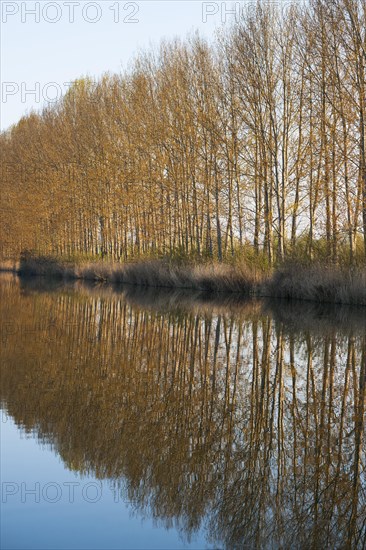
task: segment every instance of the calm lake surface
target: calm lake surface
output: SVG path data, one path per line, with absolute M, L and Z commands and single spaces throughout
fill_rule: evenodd
M 46 283 L 43 279 L 24 280 L 8 275 L 0 276 L 1 342 L 1 547 L 5 549 L 107 549 L 250 548 L 366 548 L 366 458 L 365 445 L 366 309 L 350 309 L 302 303 L 240 302 L 237 297 L 216 299 L 203 295 L 128 288 L 90 287 L 80 284 Z

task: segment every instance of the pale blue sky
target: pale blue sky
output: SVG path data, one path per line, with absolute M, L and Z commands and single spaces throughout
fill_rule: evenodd
M 67 91 L 67 83 L 83 75 L 98 77 L 105 71 L 118 72 L 127 65 L 138 51 L 159 43 L 162 38 L 184 37 L 197 28 L 203 36 L 212 37 L 215 29 L 222 24 L 224 5 L 228 11 L 232 6 L 232 2 L 203 2 L 199 0 L 138 0 L 134 2 L 111 0 L 83 1 L 85 0 L 1 1 L 1 130 L 6 129 L 32 108 L 42 106 L 45 97 L 51 99 Z M 228 22 L 235 16 L 229 13 L 226 17 Z M 202 21 L 207 11 L 206 22 Z M 37 90 L 32 95 L 31 90 Z

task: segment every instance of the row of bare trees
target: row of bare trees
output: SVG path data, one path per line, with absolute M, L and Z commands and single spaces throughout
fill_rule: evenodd
M 271 263 L 285 258 L 297 249 L 311 258 L 320 252 L 336 261 L 346 248 L 349 261 L 366 251 L 366 0 L 313 0 L 300 8 L 295 6 L 285 12 L 264 2 L 251 7 L 235 25 L 221 32 L 212 45 L 195 36 L 184 42 L 172 41 L 138 57 L 129 71 L 121 75 L 105 75 L 96 83 L 86 79 L 78 80 L 58 104 L 27 116 L 1 136 L 2 183 L 1 252 L 4 257 L 17 256 L 22 249 L 64 255 L 98 255 L 119 259 L 152 255 L 184 254 L 221 260 L 251 246 Z

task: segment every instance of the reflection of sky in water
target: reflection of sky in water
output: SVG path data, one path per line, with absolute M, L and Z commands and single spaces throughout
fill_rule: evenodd
M 142 519 L 140 513 L 133 513 L 133 503 L 123 502 L 123 496 L 115 492 L 108 481 L 100 481 L 90 476 L 80 476 L 64 467 L 61 459 L 45 445 L 41 445 L 29 435 L 19 431 L 12 420 L 2 410 L 1 437 L 1 472 L 2 492 L 1 515 L 1 548 L 7 549 L 103 549 L 118 549 L 122 548 L 141 549 L 158 549 L 209 548 L 203 536 L 199 532 L 190 543 L 173 528 L 168 530 L 149 518 Z

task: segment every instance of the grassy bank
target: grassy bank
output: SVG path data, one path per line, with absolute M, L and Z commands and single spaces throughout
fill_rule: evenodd
M 366 267 L 362 268 L 353 268 L 337 267 L 319 264 L 307 266 L 299 264 L 293 264 L 276 270 L 266 284 L 266 289 L 267 295 L 276 298 L 297 299 L 328 303 L 337 303 L 355 305 L 366 305 Z
M 17 272 L 21 275 L 28 276 L 41 276 L 56 277 L 66 279 L 80 279 L 89 281 L 104 282 L 115 284 L 128 284 L 149 287 L 179 288 L 213 292 L 221 292 L 240 293 L 248 295 L 257 291 L 264 278 L 245 267 L 237 267 L 220 264 L 213 264 L 189 265 L 173 262 L 150 260 L 123 264 L 103 261 L 82 263 L 62 262 L 54 258 L 29 256 L 25 258 L 21 258 Z
M 298 299 L 317 302 L 359 305 L 366 306 L 366 267 L 350 268 L 316 264 L 312 265 L 304 265 L 300 263 L 292 263 L 267 272 L 247 267 L 243 264 L 231 265 L 213 263 L 197 264 L 186 264 L 157 260 L 124 264 L 98 261 L 85 263 L 67 262 L 49 257 L 26 255 L 17 262 L 0 263 L 0 270 L 13 271 L 23 276 L 40 276 L 63 279 L 77 279 L 115 284 L 127 284 L 148 287 L 187 289 L 216 293 L 235 293 L 248 296 L 263 296 L 287 299 Z

